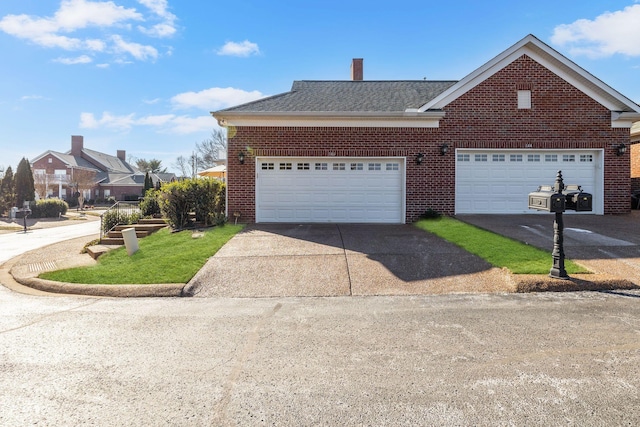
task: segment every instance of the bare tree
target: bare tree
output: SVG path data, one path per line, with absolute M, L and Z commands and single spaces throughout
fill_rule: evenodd
M 187 177 L 192 176 L 193 171 L 192 171 L 190 159 L 180 155 L 172 165 L 172 167 L 180 171 L 182 177 Z
M 48 197 L 49 188 L 53 185 L 56 180 L 55 175 L 52 175 L 44 173 L 38 173 L 34 170 L 34 184 L 35 190 L 40 198 L 44 199 Z
M 79 208 L 82 209 L 84 204 L 84 192 L 88 190 L 90 191 L 95 185 L 95 178 L 96 172 L 92 170 L 86 169 L 72 169 L 72 185 L 79 194 L 78 201 Z
M 221 159 L 220 158 L 221 153 L 226 153 L 227 147 L 227 137 L 225 129 L 214 129 L 211 134 L 210 138 L 204 140 L 199 143 L 196 143 L 196 156 L 199 157 L 201 169 L 206 169 L 214 166 L 216 161 Z

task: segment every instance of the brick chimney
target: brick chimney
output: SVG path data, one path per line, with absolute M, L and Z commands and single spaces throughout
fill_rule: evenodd
M 354 58 L 352 59 L 351 70 L 351 80 L 354 81 L 362 81 L 363 79 L 363 59 L 361 58 Z
M 122 162 L 126 161 L 126 151 L 124 150 L 117 150 L 117 156 Z
M 83 136 L 73 136 L 72 134 L 71 149 L 71 155 L 80 157 L 83 149 Z

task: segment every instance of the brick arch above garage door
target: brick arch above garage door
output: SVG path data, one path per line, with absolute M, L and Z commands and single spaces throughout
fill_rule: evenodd
M 405 158 L 399 158 L 275 157 L 257 157 L 256 162 L 256 222 L 344 223 L 403 223 L 405 216 Z
M 562 171 L 565 184 L 580 184 L 584 191 L 594 195 L 594 214 L 604 214 L 603 193 L 603 183 L 602 150 L 487 150 L 457 149 L 456 154 L 456 187 L 455 208 L 457 214 L 537 213 L 528 209 L 528 193 L 536 190 L 539 185 L 553 185 L 558 170 Z

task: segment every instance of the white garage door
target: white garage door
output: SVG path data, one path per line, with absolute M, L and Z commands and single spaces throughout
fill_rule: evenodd
M 456 213 L 536 213 L 528 208 L 528 193 L 536 190 L 539 185 L 553 185 L 558 171 L 562 171 L 564 183 L 581 185 L 583 190 L 594 195 L 594 213 L 603 214 L 603 180 L 601 150 L 591 150 L 544 151 L 538 150 L 471 150 L 457 149 L 456 154 Z
M 404 223 L 404 158 L 287 158 L 256 158 L 256 222 L 355 223 Z

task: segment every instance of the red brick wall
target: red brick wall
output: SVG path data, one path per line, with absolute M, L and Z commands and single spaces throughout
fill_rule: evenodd
M 629 144 L 629 129 L 611 129 L 611 112 L 528 57 L 524 56 L 445 107 L 446 117 L 440 122 L 440 128 L 363 128 L 287 127 L 239 127 L 235 136 L 229 139 L 228 168 L 228 213 L 240 212 L 242 222 L 255 222 L 255 156 L 407 156 L 406 221 L 413 221 L 428 208 L 453 215 L 455 207 L 455 148 L 493 148 L 564 149 L 575 148 L 604 149 L 605 175 L 605 214 L 629 212 L 630 172 L 629 154 L 618 158 L 611 147 L 622 142 Z M 532 109 L 524 110 L 517 109 L 517 89 L 530 89 L 532 93 Z M 426 154 L 422 166 L 415 165 L 414 156 L 419 152 Z M 450 145 L 450 152 L 444 156 L 439 155 L 439 146 L 444 143 Z M 247 153 L 245 164 L 241 166 L 236 158 L 240 150 Z

